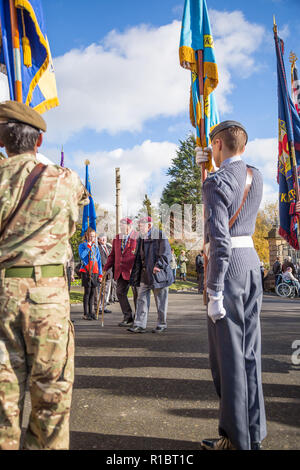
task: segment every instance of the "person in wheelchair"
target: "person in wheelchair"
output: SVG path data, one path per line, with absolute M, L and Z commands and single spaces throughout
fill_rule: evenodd
M 291 283 L 296 286 L 298 295 L 300 294 L 300 284 L 298 280 L 292 273 L 292 269 L 291 267 L 287 267 L 284 273 L 282 273 L 282 278 L 283 282 Z

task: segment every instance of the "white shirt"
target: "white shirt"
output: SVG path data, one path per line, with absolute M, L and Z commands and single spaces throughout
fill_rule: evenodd
M 220 168 L 221 168 L 229 164 L 233 163 L 237 161 L 241 161 L 242 159 L 240 155 L 235 155 L 237 156 L 230 157 L 221 162 Z

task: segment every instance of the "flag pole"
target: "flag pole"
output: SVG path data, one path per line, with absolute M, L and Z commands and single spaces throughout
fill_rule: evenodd
M 300 194 L 298 174 L 298 169 L 297 165 L 295 149 L 294 140 L 292 140 L 289 142 L 290 151 L 292 159 L 293 169 L 293 173 L 295 186 L 296 196 L 296 201 L 299 202 L 300 200 Z M 276 48 L 279 48 L 278 39 L 278 30 L 275 18 L 275 14 L 273 17 L 273 29 Z M 281 63 L 285 85 L 285 87 L 288 94 L 288 89 L 285 76 L 284 69 L 284 65 Z M 288 101 L 288 110 L 290 115 L 291 125 L 292 127 L 292 113 L 289 99 Z M 281 57 L 280 50 L 278 56 Z M 298 214 L 298 219 L 299 221 L 300 217 Z
M 120 228 L 121 210 L 121 179 L 120 168 L 116 168 L 115 171 L 116 176 L 115 176 L 116 196 L 116 235 L 120 232 Z
M 203 62 L 203 50 L 197 50 L 197 67 L 198 75 L 199 91 L 199 95 L 201 107 L 201 113 L 200 132 L 200 136 L 201 144 L 202 148 L 204 148 L 205 134 L 205 115 L 204 104 L 205 106 L 204 99 L 204 85 Z M 202 171 L 202 183 L 204 182 L 207 176 L 207 172 L 205 167 L 205 163 L 201 163 Z
M 23 102 L 22 93 L 22 85 L 21 64 L 20 41 L 20 37 L 19 33 L 17 15 L 17 11 L 14 4 L 14 0 L 9 0 L 11 27 L 12 38 L 14 61 L 15 85 L 15 101 Z
M 200 135 L 200 141 L 202 148 L 204 148 L 205 136 L 205 115 L 204 104 L 205 106 L 204 99 L 204 83 L 203 60 L 203 50 L 197 50 L 197 67 L 198 75 L 199 91 L 199 95 L 201 107 Z M 204 249 L 204 280 L 203 301 L 205 306 L 208 303 L 206 287 L 207 275 L 207 270 L 208 260 L 206 254 Z M 205 167 L 205 163 L 201 163 L 201 170 L 202 185 L 207 177 L 207 172 Z M 204 220 L 205 224 L 205 216 L 203 214 Z M 204 210 L 205 213 L 205 207 Z

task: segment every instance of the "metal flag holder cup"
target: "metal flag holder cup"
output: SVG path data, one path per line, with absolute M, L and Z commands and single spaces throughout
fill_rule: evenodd
M 99 315 L 99 310 L 101 301 L 101 297 L 103 293 L 102 302 L 102 321 L 101 326 L 104 327 L 104 314 L 105 296 L 106 277 L 106 272 L 104 272 L 103 275 L 101 284 L 100 289 L 98 302 L 97 307 L 96 318 L 98 321 Z

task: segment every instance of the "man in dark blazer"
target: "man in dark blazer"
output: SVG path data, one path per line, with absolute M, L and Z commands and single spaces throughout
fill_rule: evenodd
M 129 282 L 131 271 L 134 263 L 137 243 L 137 233 L 133 231 L 132 226 L 133 223 L 131 219 L 127 218 L 123 218 L 120 222 L 121 233 L 117 235 L 113 241 L 112 250 L 105 265 L 104 270 L 106 272 L 113 267 L 114 269 L 114 278 L 117 283 L 117 295 L 123 315 L 123 320 L 118 326 L 131 326 L 133 323 L 133 314 L 132 309 L 128 300 Z M 134 302 L 136 305 L 136 289 L 133 289 Z
M 149 311 L 151 290 L 154 294 L 158 315 L 157 322 L 157 327 L 152 331 L 155 333 L 165 333 L 167 326 L 168 287 L 173 283 L 174 279 L 172 270 L 170 264 L 172 259 L 171 252 L 171 248 L 168 240 L 165 235 L 161 231 L 154 227 L 151 217 L 145 217 L 139 220 L 140 236 L 138 243 L 136 259 L 132 271 L 130 281 L 131 286 L 139 287 L 137 302 L 136 314 L 133 327 L 127 329 L 133 333 L 144 333 L 146 330 L 147 320 Z

